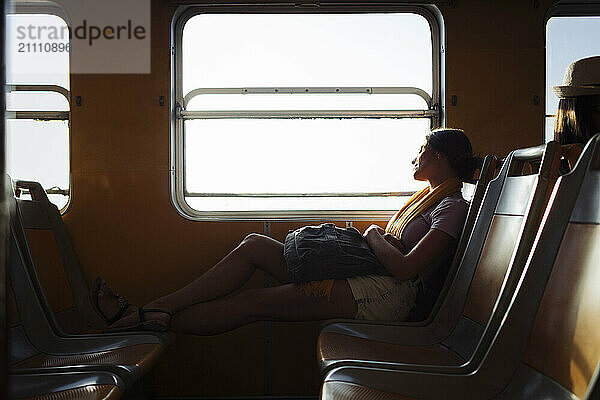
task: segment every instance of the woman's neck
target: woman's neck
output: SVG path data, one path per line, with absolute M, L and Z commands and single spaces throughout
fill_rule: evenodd
M 431 177 L 428 181 L 431 189 L 434 189 L 441 184 L 447 180 L 453 178 L 457 178 L 457 174 L 449 172 L 444 174 L 439 174 L 439 175 L 435 177 Z

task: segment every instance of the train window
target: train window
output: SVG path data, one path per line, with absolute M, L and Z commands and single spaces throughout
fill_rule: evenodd
M 559 100 L 552 90 L 553 86 L 561 85 L 565 71 L 569 64 L 581 58 L 600 55 L 600 43 L 597 39 L 600 35 L 600 16 L 553 16 L 546 22 L 546 99 L 545 122 L 545 141 L 553 140 L 554 122 Z
M 69 197 L 69 41 L 67 30 L 67 25 L 64 19 L 56 15 L 40 13 L 17 13 L 7 15 L 7 39 L 6 60 L 7 100 L 6 141 L 7 171 L 13 179 L 38 180 L 47 191 L 50 199 L 60 209 L 66 209 Z M 56 37 L 47 37 L 50 31 L 57 33 Z
M 433 19 L 418 12 L 361 14 L 193 14 L 180 24 L 175 59 L 176 64 L 175 167 L 176 175 L 173 191 L 181 211 L 191 218 L 303 218 L 319 215 L 338 217 L 384 214 L 396 209 L 421 185 L 413 181 L 411 163 L 430 128 L 439 124 L 439 33 Z

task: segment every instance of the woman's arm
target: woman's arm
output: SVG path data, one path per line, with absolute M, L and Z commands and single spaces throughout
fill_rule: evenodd
M 408 254 L 404 255 L 400 249 L 396 247 L 386 239 L 382 233 L 385 232 L 379 226 L 373 225 L 366 230 L 364 235 L 369 245 L 383 266 L 395 277 L 400 280 L 406 280 L 414 278 L 420 271 L 438 259 L 447 257 L 453 249 L 455 240 L 452 236 L 438 229 L 430 229 L 426 235 L 422 238 Z
M 401 240 L 396 237 L 390 233 L 384 233 L 383 236 L 388 242 L 401 251 L 402 255 L 406 253 L 406 249 L 404 245 L 401 241 Z

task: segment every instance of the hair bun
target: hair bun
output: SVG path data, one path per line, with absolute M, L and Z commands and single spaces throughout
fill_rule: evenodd
M 427 144 L 437 151 L 447 156 L 449 164 L 457 173 L 459 178 L 463 181 L 473 181 L 474 171 L 481 167 L 482 163 L 482 158 L 473 155 L 472 146 L 469 139 L 461 129 L 449 128 L 440 128 L 432 131 L 426 138 Z

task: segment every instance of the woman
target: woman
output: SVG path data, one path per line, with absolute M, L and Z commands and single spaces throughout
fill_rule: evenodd
M 429 134 L 414 163 L 414 179 L 429 182 L 429 187 L 415 194 L 409 201 L 390 221 L 385 231 L 377 225 L 370 226 L 363 235 L 376 256 L 391 276 L 367 276 L 302 284 L 292 284 L 286 268 L 283 244 L 271 238 L 257 234 L 250 234 L 232 251 L 217 264 L 185 287 L 151 302 L 142 308 L 129 307 L 124 316 L 111 325 L 110 329 L 143 329 L 166 330 L 202 335 L 218 334 L 258 320 L 298 321 L 343 318 L 396 321 L 405 320 L 415 301 L 419 286 L 427 285 L 438 269 L 453 253 L 465 219 L 467 206 L 460 193 L 461 180 L 471 179 L 477 164 L 469 140 L 460 129 L 437 129 Z M 280 281 L 280 286 L 246 290 L 229 297 L 225 297 L 243 286 L 258 268 Z M 95 293 L 100 311 L 105 315 L 118 315 L 119 305 L 116 297 L 104 284 L 98 286 Z
M 560 99 L 554 127 L 554 138 L 563 145 L 576 143 L 585 144 L 596 133 L 600 132 L 600 56 L 579 59 L 567 67 L 562 86 L 556 86 L 552 89 Z

